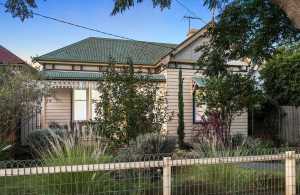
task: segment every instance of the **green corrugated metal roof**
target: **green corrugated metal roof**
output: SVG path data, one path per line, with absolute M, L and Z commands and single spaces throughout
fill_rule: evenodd
M 89 72 L 71 71 L 41 71 L 41 75 L 43 79 L 50 80 L 72 80 L 95 81 L 102 80 L 104 75 L 103 73 L 97 72 Z M 150 79 L 154 81 L 164 81 L 166 80 L 164 76 L 165 75 L 157 74 L 152 74 L 151 76 L 150 74 Z
M 196 83 L 198 87 L 205 87 L 206 83 L 204 78 L 200 76 L 195 76 L 191 78 L 193 79 L 192 80 Z
M 115 39 L 99 38 L 91 37 L 65 47 L 51 52 L 36 58 L 37 61 L 57 61 L 80 62 L 103 63 L 109 63 L 111 56 L 117 64 L 127 64 L 129 58 L 131 58 L 134 64 L 147 65 L 152 65 L 167 54 L 177 46 L 174 44 L 161 43 L 147 42 Z

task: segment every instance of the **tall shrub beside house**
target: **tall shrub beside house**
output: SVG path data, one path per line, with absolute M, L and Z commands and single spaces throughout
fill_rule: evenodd
M 39 110 L 41 106 L 41 102 L 42 96 L 48 91 L 43 88 L 41 84 L 38 80 L 38 76 L 34 73 L 28 70 L 17 70 L 11 67 L 7 66 L 8 67 L 1 67 L 0 70 L 0 128 L 0 139 L 7 139 L 7 137 L 14 137 L 14 135 L 17 135 L 17 141 L 20 141 L 20 133 L 17 133 L 17 131 L 20 127 L 21 120 L 30 119 L 34 113 L 33 111 Z
M 214 51 L 212 56 L 205 58 L 199 60 L 199 64 L 200 68 L 204 69 L 205 81 L 205 87 L 198 92 L 196 97 L 199 102 L 203 103 L 207 106 L 205 115 L 207 115 L 206 120 L 209 124 L 211 120 L 216 124 L 218 124 L 218 127 L 214 127 L 216 130 L 215 134 L 225 140 L 231 135 L 231 124 L 234 118 L 235 117 L 241 114 L 251 107 L 255 105 L 258 100 L 260 96 L 260 91 L 258 87 L 254 78 L 248 75 L 239 73 L 233 73 L 228 70 L 226 66 L 227 66 L 224 56 L 218 55 L 218 51 Z
M 184 143 L 184 139 L 185 135 L 184 130 L 185 127 L 184 122 L 184 108 L 183 91 L 183 82 L 182 73 L 182 69 L 179 69 L 178 86 L 179 90 L 178 91 L 178 126 L 177 130 L 178 138 L 178 143 L 180 148 L 183 149 L 185 144 Z
M 97 115 L 95 122 L 95 127 L 97 131 L 117 145 L 121 145 L 128 144 L 130 140 L 135 139 L 138 135 L 147 133 L 160 132 L 168 119 L 164 95 L 160 95 L 158 83 L 152 80 L 151 76 L 135 73 L 130 59 L 128 63 L 129 64 L 128 68 L 123 70 L 116 70 L 115 66 L 112 62 L 104 76 L 104 80 L 99 82 L 98 89 L 101 95 L 96 111 Z

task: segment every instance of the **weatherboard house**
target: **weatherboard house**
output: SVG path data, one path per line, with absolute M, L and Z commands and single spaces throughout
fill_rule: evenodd
M 150 74 L 153 82 L 158 82 L 163 89 L 165 89 L 167 95 L 168 111 L 173 114 L 172 120 L 168 121 L 166 125 L 166 133 L 171 136 L 176 136 L 177 128 L 178 124 L 177 120 L 178 106 L 178 76 L 179 70 L 181 67 L 184 80 L 183 86 L 184 106 L 184 118 L 186 139 L 191 139 L 197 132 L 197 123 L 201 122 L 201 117 L 204 107 L 194 103 L 193 93 L 196 89 L 204 86 L 201 77 L 201 71 L 196 70 L 195 64 L 202 54 L 194 51 L 199 45 L 204 44 L 207 39 L 202 36 L 206 29 L 204 29 L 190 31 L 186 39 L 179 44 L 155 43 L 127 40 L 100 38 L 91 37 L 41 56 L 35 59 L 43 66 L 42 73 L 54 89 L 54 93 L 53 97 L 48 97 L 44 99 L 42 114 L 42 126 L 46 127 L 53 122 L 63 125 L 67 125 L 79 121 L 91 120 L 95 115 L 95 102 L 99 96 L 96 89 L 97 82 L 101 77 L 103 72 L 110 62 L 110 57 L 114 58 L 117 67 L 122 68 L 126 67 L 128 56 L 132 59 L 135 69 L 143 74 Z M 231 130 L 233 134 L 240 134 L 247 135 L 248 129 L 248 114 L 246 112 L 234 118 Z M 242 72 L 247 72 L 247 64 L 242 62 L 236 62 L 229 65 L 231 71 Z

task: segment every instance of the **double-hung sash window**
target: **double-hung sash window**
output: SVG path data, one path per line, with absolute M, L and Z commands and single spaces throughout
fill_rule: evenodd
M 91 109 L 92 116 L 92 120 L 94 120 L 95 119 L 97 115 L 96 110 L 97 106 L 97 102 L 98 104 L 100 100 L 100 95 L 99 91 L 95 90 L 93 90 L 91 91 L 92 95 L 91 96 L 92 100 L 91 105 L 92 103 L 91 107 L 92 111 Z
M 79 121 L 90 120 L 90 119 L 94 120 L 96 117 L 96 111 L 97 103 L 99 103 L 100 99 L 100 94 L 97 90 L 79 89 L 74 89 L 73 92 L 73 120 L 75 121 Z
M 74 89 L 73 92 L 73 120 L 78 121 L 88 120 L 87 119 L 87 90 L 81 90 Z

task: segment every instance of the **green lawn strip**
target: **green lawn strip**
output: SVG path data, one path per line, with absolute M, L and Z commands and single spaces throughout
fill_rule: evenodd
M 234 192 L 253 191 L 258 192 L 264 190 L 276 191 L 276 190 L 280 191 L 284 185 L 284 172 L 279 170 L 268 170 L 266 169 L 262 170 L 246 168 L 242 168 L 237 165 L 202 165 L 200 166 L 192 166 L 174 169 L 173 172 L 174 174 L 172 178 L 172 185 L 175 190 L 179 188 L 183 189 L 188 187 L 189 185 L 191 189 L 202 191 L 206 191 L 208 193 Z

